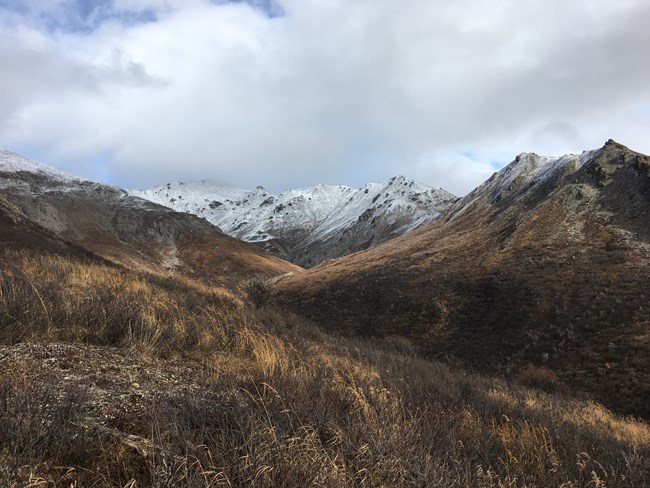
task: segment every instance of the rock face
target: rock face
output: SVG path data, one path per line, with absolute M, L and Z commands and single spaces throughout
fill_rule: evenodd
M 421 344 L 431 356 L 456 358 L 475 369 L 512 376 L 529 364 L 552 368 L 568 386 L 589 392 L 614 409 L 650 418 L 650 240 L 650 159 L 610 140 L 601 149 L 554 159 L 525 153 L 450 208 L 441 219 L 431 225 L 367 251 L 336 260 L 280 282 L 282 299 L 288 306 L 328 326 L 342 331 L 374 335 L 402 334 Z
M 268 277 L 301 270 L 297 267 L 274 257 L 255 246 L 231 238 L 203 219 L 173 210 L 136 197 L 119 188 L 80 179 L 45 165 L 26 159 L 7 151 L 0 151 L 0 206 L 7 228 L 21 243 L 44 238 L 55 247 L 72 245 L 114 262 L 134 268 L 181 273 L 201 278 L 210 283 L 232 288 L 242 281 L 257 276 Z M 7 242 L 9 233 L 2 237 Z
M 406 233 L 426 223 L 434 221 L 457 199 L 448 192 L 401 177 L 394 177 L 386 182 L 369 184 L 357 190 L 344 186 L 321 185 L 297 190 L 289 190 L 279 195 L 272 195 L 261 186 L 250 192 L 205 182 L 185 183 L 172 183 L 148 190 L 130 193 L 171 208 L 203 217 L 234 237 L 254 243 L 286 259 L 302 266 L 311 267 L 325 260 L 365 249 Z

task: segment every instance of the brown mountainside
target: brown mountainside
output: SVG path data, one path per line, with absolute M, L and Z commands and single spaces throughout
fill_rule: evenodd
M 507 486 L 642 487 L 650 477 L 650 427 L 641 420 L 620 418 L 598 404 L 547 393 L 425 359 L 409 341 L 396 337 L 368 340 L 334 334 L 269 302 L 270 289 L 256 280 L 241 288 L 242 279 L 276 276 L 298 268 L 268 256 L 262 251 L 226 237 L 204 221 L 132 199 L 119 190 L 87 182 L 0 152 L 0 232 L 0 487 L 138 486 L 210 487 L 219 486 L 299 487 L 387 486 L 503 487 Z M 363 253 L 310 272 L 310 281 L 286 280 L 285 295 L 326 324 L 372 333 L 409 335 L 443 352 L 499 352 L 497 314 L 511 321 L 504 304 L 512 293 L 515 306 L 527 303 L 516 287 L 518 255 L 507 248 L 519 239 L 539 240 L 533 224 L 502 233 L 510 208 L 503 201 L 502 218 L 483 201 L 490 193 L 485 189 L 462 203 L 481 197 L 464 212 L 448 214 L 448 229 L 456 229 L 462 240 L 432 229 L 368 253 Z M 623 246 L 644 202 L 639 200 L 609 229 L 619 229 L 624 238 L 603 241 L 604 251 L 616 253 L 621 263 L 639 254 Z M 496 202 L 530 193 L 531 180 L 516 168 L 517 178 L 497 178 L 491 183 Z M 462 318 L 495 308 L 473 335 Z M 631 331 L 622 327 L 621 340 L 612 341 L 618 358 L 630 349 Z M 542 321 L 513 327 L 512 344 L 524 333 L 544 331 Z M 643 363 L 631 363 L 624 368 L 643 381 Z M 590 318 L 590 333 L 612 333 Z M 481 249 L 499 249 L 495 255 L 480 261 Z M 471 303 L 474 290 L 484 293 L 485 302 Z M 507 363 L 484 356 L 497 369 Z M 555 275 L 537 274 L 538 284 Z M 537 338 L 540 353 L 547 336 Z M 224 283 L 232 293 L 209 283 Z M 562 231 L 551 227 L 548 239 Z M 644 360 L 643 349 L 631 359 Z M 633 162 L 626 154 L 620 167 Z
M 551 368 L 571 387 L 590 392 L 613 409 L 650 418 L 650 220 L 650 159 L 610 140 L 603 148 L 578 156 L 541 164 L 538 155 L 522 155 L 453 207 L 440 222 L 375 248 L 330 262 L 279 282 L 280 299 L 299 312 L 340 331 L 371 335 L 405 335 L 420 344 L 433 357 L 452 357 L 478 370 L 513 375 L 529 364 Z
M 298 267 L 273 256 L 253 245 L 231 238 L 203 219 L 167 208 L 129 195 L 121 189 L 87 181 L 68 181 L 58 180 L 45 173 L 29 171 L 3 171 L 0 165 L 3 238 L 4 243 L 14 242 L 21 245 L 59 251 L 63 248 L 80 250 L 132 268 L 157 272 L 173 272 L 200 279 L 209 284 L 233 289 L 253 277 L 268 278 L 302 270 Z

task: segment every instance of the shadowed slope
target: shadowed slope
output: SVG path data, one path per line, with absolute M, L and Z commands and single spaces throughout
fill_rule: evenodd
M 512 374 L 527 364 L 545 365 L 558 372 L 564 381 L 589 392 L 620 411 L 650 417 L 650 309 L 647 304 L 650 275 L 650 159 L 610 140 L 602 149 L 581 155 L 553 160 L 524 154 L 454 206 L 441 222 L 371 250 L 336 260 L 279 283 L 282 299 L 294 309 L 328 326 L 348 332 L 375 335 L 401 334 L 418 342 L 431 356 L 452 356 L 477 369 Z
M 469 374 L 423 358 L 403 339 L 363 340 L 328 334 L 291 314 L 268 307 L 252 308 L 244 301 L 184 277 L 165 277 L 39 252 L 0 250 L 0 486 L 138 486 L 211 487 L 228 486 L 285 487 L 402 487 L 425 486 L 501 488 L 505 486 L 642 487 L 650 474 L 650 428 L 646 423 L 615 416 L 598 404 L 532 391 L 514 384 Z

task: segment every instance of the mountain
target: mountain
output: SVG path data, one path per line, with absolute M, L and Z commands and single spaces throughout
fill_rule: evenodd
M 15 241 L 32 246 L 35 240 L 52 249 L 82 249 L 94 255 L 132 268 L 179 273 L 202 279 L 208 283 L 232 288 L 255 276 L 268 277 L 300 271 L 298 267 L 277 258 L 252 245 L 233 239 L 203 219 L 173 210 L 130 195 L 124 190 L 79 178 L 4 150 L 0 150 L 0 213 L 7 230 L 3 235 L 3 242 Z
M 650 426 L 645 422 L 615 415 L 596 403 L 467 372 L 461 368 L 425 358 L 414 344 L 401 337 L 412 323 L 418 344 L 445 343 L 441 333 L 463 327 L 454 312 L 474 299 L 482 249 L 495 249 L 493 243 L 467 242 L 466 262 L 454 261 L 455 238 L 440 240 L 439 269 L 430 257 L 437 249 L 414 247 L 418 240 L 429 246 L 431 230 L 440 227 L 493 234 L 488 207 L 526 202 L 542 179 L 533 178 L 491 205 L 489 192 L 480 192 L 445 214 L 448 219 L 386 244 L 336 262 L 348 264 L 331 272 L 331 263 L 307 272 L 227 236 L 206 221 L 130 196 L 122 190 L 79 179 L 4 151 L 0 157 L 0 486 L 168 486 L 181 487 L 230 486 L 294 487 L 299 486 L 475 487 L 518 486 L 647 486 L 650 451 Z M 326 293 L 309 298 L 322 323 L 332 326 L 333 308 L 340 304 L 343 326 L 355 318 L 362 328 L 382 323 L 390 337 L 368 340 L 331 333 L 278 305 L 265 281 L 256 279 L 242 287 L 242 280 L 294 272 L 330 282 L 303 281 L 306 293 L 339 281 L 343 293 L 330 304 Z M 647 160 L 608 149 L 592 176 L 606 186 L 584 194 L 592 196 L 610 184 L 629 211 L 619 221 L 633 227 L 648 205 L 635 197 L 647 189 Z M 645 398 L 638 385 L 647 375 L 647 350 L 631 351 L 625 340 L 644 341 L 623 326 L 606 350 L 634 366 L 618 385 L 622 395 L 632 385 L 640 412 Z M 437 302 L 432 290 L 451 285 L 464 269 L 467 282 L 445 302 Z M 621 310 L 644 301 L 642 275 L 626 297 L 612 290 L 622 301 Z M 600 324 L 593 322 L 581 348 L 602 342 Z M 475 334 L 474 351 L 492 352 L 489 334 Z M 619 365 L 611 359 L 600 379 L 606 389 Z M 402 268 L 410 251 L 419 252 L 408 271 Z M 515 306 L 523 304 L 516 287 L 509 288 Z M 409 305 L 420 308 L 404 321 L 388 322 L 410 313 Z M 254 288 L 266 293 L 266 301 L 255 301 Z M 615 244 L 611 249 L 620 260 L 627 255 Z M 282 285 L 283 294 L 289 292 L 295 276 Z M 498 363 L 499 357 L 486 356 L 482 363 Z M 481 306 L 489 326 L 490 307 Z M 542 344 L 546 337 L 528 338 Z M 552 276 L 539 272 L 539 281 Z
M 451 358 L 477 370 L 513 376 L 528 365 L 552 369 L 568 387 L 587 392 L 621 412 L 650 417 L 650 308 L 648 304 L 650 276 L 650 159 L 610 140 L 598 150 L 551 159 L 526 152 L 451 207 L 439 221 L 372 249 L 336 260 L 279 282 L 280 302 L 330 328 L 349 333 L 383 336 L 401 334 L 420 344 L 429 356 Z
M 270 194 L 262 186 L 250 191 L 213 184 L 208 182 L 172 183 L 144 191 L 131 191 L 132 194 L 171 208 L 203 217 L 233 237 L 257 244 L 281 257 L 302 266 L 311 267 L 325 260 L 359 251 L 404 234 L 424 224 L 436 220 L 457 198 L 448 192 L 398 176 L 383 183 L 371 183 L 357 190 L 344 186 L 319 185 L 308 188 L 287 191 L 277 195 Z

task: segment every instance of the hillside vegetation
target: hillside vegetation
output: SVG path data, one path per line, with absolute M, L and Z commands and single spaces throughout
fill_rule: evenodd
M 647 303 L 650 274 L 650 159 L 610 140 L 600 149 L 577 156 L 545 158 L 532 154 L 522 155 L 459 202 L 444 218 L 429 226 L 369 250 L 334 260 L 278 282 L 282 301 L 294 311 L 332 330 L 368 336 L 402 335 L 420 344 L 430 358 L 454 359 L 482 374 L 515 377 L 531 365 L 552 370 L 571 389 L 587 393 L 617 412 L 650 419 L 650 308 Z
M 462 372 L 420 357 L 407 340 L 390 337 L 366 340 L 338 337 L 275 307 L 263 287 L 249 286 L 255 306 L 244 297 L 185 278 L 134 271 L 97 259 L 61 252 L 54 254 L 4 246 L 0 255 L 0 485 L 14 487 L 159 487 L 434 486 L 482 487 L 545 486 L 582 487 L 643 487 L 650 481 L 650 427 L 644 422 L 613 415 L 602 406 Z

